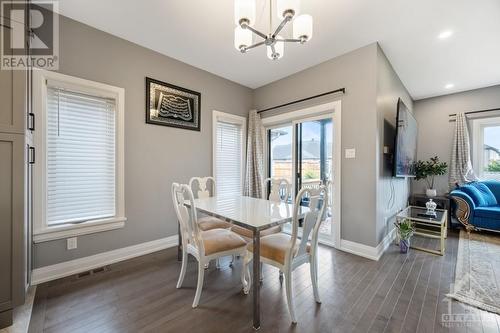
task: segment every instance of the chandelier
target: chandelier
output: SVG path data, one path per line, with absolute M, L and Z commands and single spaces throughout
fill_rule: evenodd
M 313 20 L 311 16 L 306 14 L 298 15 L 300 7 L 300 0 L 277 0 L 277 8 L 276 13 L 281 22 L 276 29 L 272 32 L 272 4 L 273 0 L 269 0 L 270 12 L 269 23 L 271 32 L 267 34 L 261 32 L 254 28 L 256 17 L 256 5 L 255 0 L 235 0 L 235 20 L 236 24 L 234 45 L 236 49 L 242 53 L 245 53 L 249 50 L 265 44 L 267 51 L 268 59 L 277 60 L 284 56 L 284 44 L 288 42 L 304 44 L 312 38 L 313 26 Z M 287 23 L 293 21 L 293 38 L 283 38 L 279 34 Z M 253 43 L 253 33 L 263 39 L 259 42 Z

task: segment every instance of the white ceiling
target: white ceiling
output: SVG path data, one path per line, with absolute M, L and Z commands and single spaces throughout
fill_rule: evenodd
M 278 61 L 272 61 L 267 58 L 263 46 L 244 55 L 235 50 L 233 43 L 234 23 L 233 12 L 234 0 L 60 0 L 60 12 L 69 17 L 249 87 L 256 88 L 373 42 L 378 41 L 401 79 L 413 97 L 417 99 L 488 86 L 500 83 L 500 0 L 302 0 L 302 12 L 310 14 L 314 17 L 314 37 L 307 45 L 286 45 L 284 58 Z M 257 28 L 269 30 L 268 0 L 257 0 Z M 437 37 L 443 30 L 453 30 L 453 35 L 444 41 Z M 445 89 L 445 84 L 454 83 L 453 89 Z M 278 23 L 275 15 L 273 15 L 274 25 Z M 287 29 L 284 35 L 290 35 L 291 30 Z

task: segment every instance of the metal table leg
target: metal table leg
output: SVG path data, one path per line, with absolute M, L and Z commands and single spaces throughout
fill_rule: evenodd
M 260 230 L 253 230 L 253 281 L 252 285 L 253 291 L 253 328 L 257 331 L 260 327 Z

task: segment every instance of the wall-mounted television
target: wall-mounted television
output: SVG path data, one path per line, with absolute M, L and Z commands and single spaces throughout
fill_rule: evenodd
M 417 122 L 413 115 L 401 99 L 398 99 L 397 108 L 396 133 L 395 138 L 394 156 L 393 167 L 394 165 L 393 174 L 394 177 L 415 177 L 415 166 L 417 155 L 417 139 L 418 129 Z

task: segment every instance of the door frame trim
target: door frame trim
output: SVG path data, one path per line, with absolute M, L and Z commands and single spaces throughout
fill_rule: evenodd
M 332 243 L 324 242 L 327 245 L 340 249 L 341 245 L 341 227 L 342 223 L 341 218 L 341 166 L 342 156 L 341 152 L 342 147 L 341 142 L 341 99 L 335 101 L 314 106 L 273 116 L 262 118 L 262 123 L 266 130 L 280 125 L 293 124 L 298 120 L 307 119 L 323 116 L 328 114 L 332 114 L 334 138 L 333 152 L 334 162 L 334 214 L 333 233 Z M 266 144 L 265 151 L 265 158 L 268 159 L 269 153 Z M 268 174 L 268 170 L 269 161 L 267 160 L 265 173 Z

